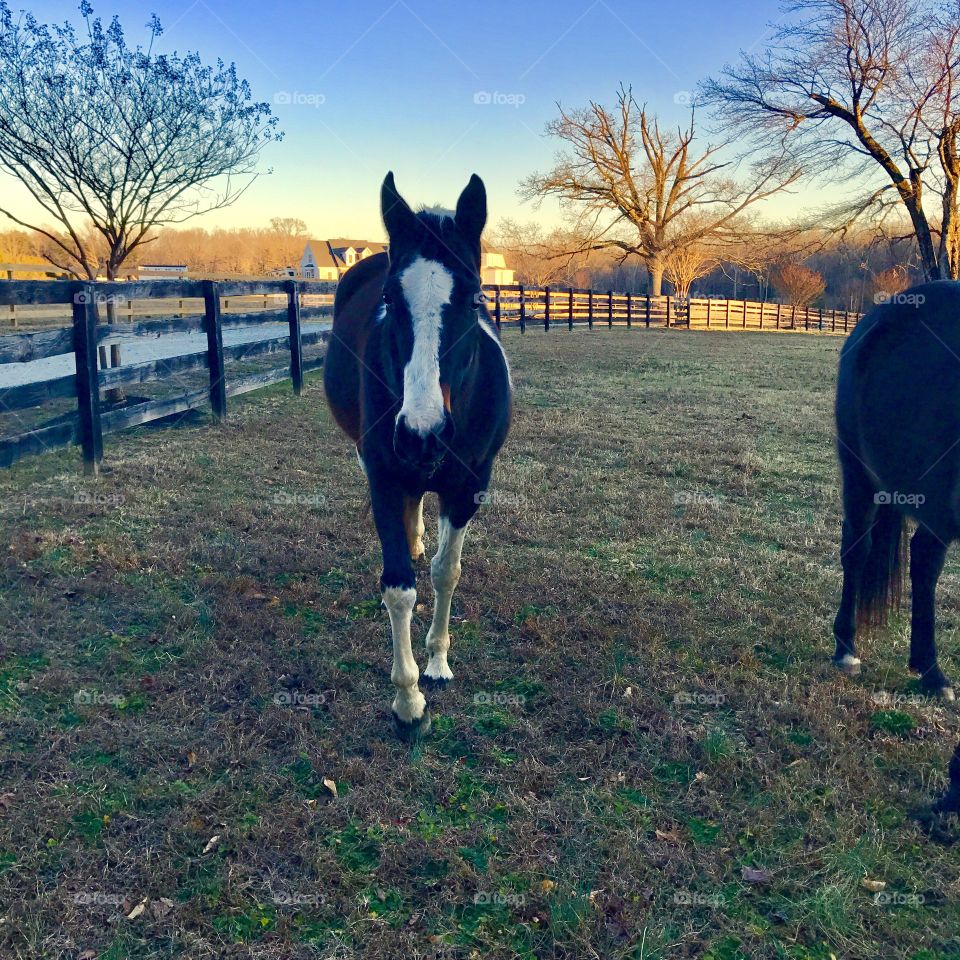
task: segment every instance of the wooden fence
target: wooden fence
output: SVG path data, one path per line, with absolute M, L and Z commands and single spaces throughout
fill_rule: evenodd
M 87 470 L 95 473 L 102 458 L 104 435 L 209 405 L 216 420 L 225 417 L 228 398 L 290 378 L 299 395 L 304 372 L 321 366 L 323 356 L 304 361 L 303 347 L 325 341 L 328 330 L 301 331 L 303 317 L 330 317 L 335 282 L 306 280 L 134 280 L 116 283 L 57 280 L 0 281 L 0 306 L 60 311 L 62 325 L 0 336 L 0 366 L 73 354 L 74 373 L 18 386 L 0 387 L 0 414 L 41 407 L 49 401 L 76 398 L 76 410 L 0 440 L 0 466 L 8 466 L 28 454 L 79 443 Z M 857 314 L 740 300 L 691 300 L 569 288 L 493 285 L 484 289 L 497 327 L 565 327 L 625 326 L 745 330 L 789 330 L 847 333 L 860 318 Z M 106 346 L 136 339 L 205 332 L 206 350 L 149 361 L 109 367 L 98 361 Z M 210 373 L 205 387 L 174 396 L 109 407 L 103 403 L 101 392 L 165 379 L 171 375 L 204 368 Z M 289 330 L 282 335 L 224 347 L 223 329 L 256 325 L 285 318 Z M 249 375 L 227 378 L 229 363 L 289 350 L 289 364 Z M 108 303 L 112 322 L 100 322 Z
M 331 315 L 329 306 L 303 306 L 304 298 L 332 295 L 336 285 L 325 281 L 179 281 L 157 280 L 122 283 L 98 283 L 56 280 L 52 281 L 0 281 L 0 307 L 16 304 L 70 305 L 71 326 L 0 337 L 0 365 L 73 354 L 76 373 L 0 389 L 0 412 L 15 411 L 36 407 L 56 398 L 77 398 L 77 411 L 0 441 L 0 466 L 9 466 L 27 454 L 79 443 L 87 471 L 95 473 L 102 459 L 104 435 L 209 405 L 216 420 L 226 417 L 228 398 L 290 378 L 297 395 L 301 391 L 304 373 L 321 365 L 323 357 L 303 360 L 303 347 L 324 341 L 329 335 L 326 330 L 303 333 L 300 322 L 306 317 Z M 205 332 L 205 351 L 98 370 L 98 347 L 136 339 Z M 210 371 L 206 387 L 176 396 L 102 410 L 102 390 L 162 380 L 171 374 L 204 368 Z M 270 316 L 269 310 L 225 315 L 223 305 L 231 297 L 280 297 L 283 306 L 272 311 L 274 319 L 286 319 L 288 332 L 283 335 L 225 347 L 222 329 L 263 324 Z M 100 322 L 100 309 L 111 300 L 155 302 L 154 315 L 167 313 L 172 299 L 178 314 L 172 319 L 110 324 Z M 289 350 L 289 364 L 243 377 L 227 378 L 227 363 Z
M 798 307 L 787 304 L 743 300 L 694 298 L 682 301 L 670 296 L 652 297 L 646 295 L 561 287 L 526 287 L 522 285 L 497 285 L 486 288 L 489 309 L 498 326 L 514 325 L 525 331 L 527 325 L 541 325 L 546 330 L 562 326 L 607 326 L 680 327 L 690 329 L 715 329 L 849 333 L 860 319 L 860 314 L 846 311 Z

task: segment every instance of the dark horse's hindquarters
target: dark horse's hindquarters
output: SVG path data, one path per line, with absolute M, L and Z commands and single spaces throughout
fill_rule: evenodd
M 935 591 L 949 543 L 960 536 L 960 284 L 944 281 L 913 288 L 871 312 L 848 338 L 841 355 L 836 402 L 838 449 L 843 485 L 844 520 L 842 538 L 843 594 L 834 629 L 836 640 L 835 664 L 850 674 L 860 671 L 854 638 L 858 627 L 885 623 L 887 611 L 899 602 L 906 563 L 907 517 L 918 523 L 909 545 L 912 598 L 910 668 L 919 674 L 923 690 L 953 700 L 952 686 L 939 667 L 935 643 Z M 960 803 L 960 780 L 954 780 L 947 803 Z M 951 775 L 960 777 L 960 751 L 951 766 Z

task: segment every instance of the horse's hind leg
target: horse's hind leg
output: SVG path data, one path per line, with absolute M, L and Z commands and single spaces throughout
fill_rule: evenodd
M 873 488 L 864 468 L 857 462 L 841 457 L 843 477 L 843 500 L 844 514 L 841 543 L 841 559 L 843 571 L 843 586 L 841 602 L 834 624 L 836 647 L 832 662 L 844 673 L 854 675 L 860 673 L 860 663 L 855 647 L 857 601 L 861 578 L 871 547 L 871 529 L 877 510 Z
M 950 700 L 954 699 L 954 690 L 938 665 L 935 638 L 935 598 L 936 586 L 945 561 L 947 546 L 925 526 L 919 525 L 910 543 L 912 596 L 910 668 L 920 674 L 922 689 Z
M 417 561 L 424 555 L 425 551 L 423 540 L 423 536 L 425 529 L 423 519 L 423 503 L 422 496 L 419 500 L 409 497 L 404 497 L 404 523 L 411 560 Z

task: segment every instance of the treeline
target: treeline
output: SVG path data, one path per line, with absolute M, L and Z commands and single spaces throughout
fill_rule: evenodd
M 133 275 L 140 264 L 186 264 L 192 274 L 232 274 L 267 275 L 275 270 L 298 266 L 308 237 L 305 222 L 295 218 L 273 218 L 268 227 L 240 228 L 167 228 L 158 230 L 150 240 L 139 248 L 133 262 L 125 263 L 120 275 Z M 71 259 L 49 239 L 40 234 L 13 230 L 0 233 L 0 263 L 54 263 L 62 271 L 80 275 L 79 264 Z M 107 246 L 90 233 L 85 246 L 106 262 Z

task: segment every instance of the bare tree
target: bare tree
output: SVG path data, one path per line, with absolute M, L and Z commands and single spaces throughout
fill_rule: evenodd
M 87 0 L 80 3 L 87 34 L 80 38 L 70 24 L 45 26 L 26 13 L 15 19 L 5 0 L 0 0 L 0 167 L 24 185 L 40 208 L 38 219 L 28 223 L 0 201 L 0 214 L 46 237 L 49 260 L 77 276 L 93 279 L 102 271 L 111 280 L 131 253 L 148 240 L 157 225 L 175 223 L 234 203 L 256 177 L 256 165 L 263 145 L 280 137 L 268 104 L 253 101 L 248 84 L 237 76 L 235 65 L 204 66 L 197 54 L 167 55 L 153 52 L 153 44 L 163 31 L 157 18 L 151 20 L 147 47 L 129 48 L 117 18 L 104 27 Z
M 622 260 L 632 256 L 640 258 L 649 270 L 652 294 L 659 295 L 669 253 L 696 242 L 720 246 L 735 239 L 736 226 L 745 210 L 791 185 L 799 174 L 781 158 L 768 158 L 752 167 L 745 183 L 733 177 L 730 163 L 721 159 L 726 143 L 697 147 L 694 112 L 687 127 L 670 133 L 661 129 L 658 120 L 637 103 L 630 88 L 621 85 L 613 111 L 592 101 L 588 107 L 568 112 L 558 105 L 560 116 L 547 125 L 547 132 L 563 141 L 569 152 L 558 154 L 553 170 L 531 175 L 521 184 L 521 194 L 528 198 L 556 197 L 575 206 L 577 218 L 576 234 L 589 238 L 584 249 L 615 249 Z
M 520 223 L 511 219 L 506 218 L 499 221 L 487 237 L 486 246 L 504 254 L 508 267 L 514 270 L 520 282 L 536 286 L 555 284 L 573 285 L 578 272 L 587 266 L 590 259 L 589 252 L 580 252 L 585 238 L 572 235 L 571 231 L 556 229 L 546 234 L 538 223 Z
M 787 0 L 783 10 L 790 22 L 779 28 L 769 48 L 760 55 L 743 54 L 740 63 L 704 85 L 704 97 L 724 124 L 731 124 L 761 152 L 780 157 L 785 145 L 807 174 L 855 185 L 856 197 L 833 212 L 832 222 L 840 228 L 869 213 L 883 219 L 897 209 L 907 214 L 917 243 L 923 270 L 927 278 L 957 277 L 960 272 L 960 238 L 957 213 L 960 155 L 958 151 L 960 76 L 960 22 L 956 8 L 930 0 Z
M 822 295 L 825 289 L 825 281 L 820 273 L 800 263 L 786 263 L 774 271 L 772 279 L 776 290 L 790 303 L 796 307 L 806 307 Z
M 715 270 L 720 264 L 714 252 L 706 245 L 699 243 L 690 243 L 668 252 L 665 259 L 665 276 L 673 286 L 677 297 L 684 299 L 689 298 L 691 288 L 694 282 L 707 276 Z

